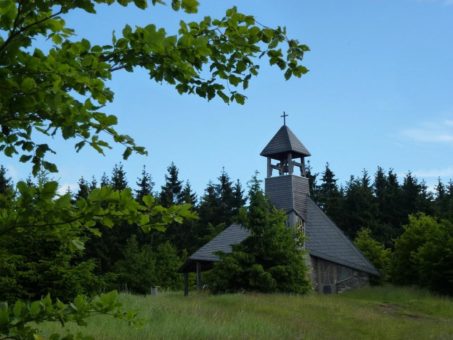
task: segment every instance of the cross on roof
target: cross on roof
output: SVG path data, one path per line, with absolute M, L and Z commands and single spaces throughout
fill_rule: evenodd
M 288 117 L 288 116 L 284 111 L 282 116 L 281 114 L 281 118 L 282 117 L 284 121 L 284 125 L 286 125 L 286 117 Z

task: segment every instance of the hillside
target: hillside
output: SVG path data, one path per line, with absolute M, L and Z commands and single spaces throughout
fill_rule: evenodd
M 223 295 L 193 294 L 185 299 L 181 293 L 164 293 L 157 296 L 143 296 L 123 295 L 122 299 L 126 308 L 138 310 L 143 321 L 143 326 L 133 329 L 123 322 L 104 317 L 98 317 L 89 321 L 89 327 L 80 330 L 85 334 L 91 335 L 98 339 L 240 339 L 293 339 L 297 338 L 320 339 L 349 339 L 354 338 L 387 339 L 453 339 L 453 300 L 444 298 L 435 297 L 424 291 L 391 287 L 367 288 L 339 295 L 320 295 L 314 294 L 305 296 L 248 294 Z M 55 324 L 47 324 L 44 329 L 46 333 L 59 330 L 59 326 Z

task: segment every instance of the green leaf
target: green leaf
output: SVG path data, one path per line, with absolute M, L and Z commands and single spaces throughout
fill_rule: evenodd
M 19 300 L 15 302 L 13 309 L 13 313 L 16 318 L 21 318 L 22 313 L 26 306 L 24 302 L 20 300 Z
M 147 1 L 145 0 L 134 0 L 135 5 L 141 9 L 146 9 L 147 7 Z
M 152 207 L 154 205 L 155 199 L 150 195 L 146 195 L 144 196 L 143 196 L 142 200 L 145 204 L 148 207 Z
M 79 239 L 75 239 L 71 240 L 72 245 L 77 249 L 77 250 L 82 251 L 85 249 L 85 246 L 83 242 Z
M 241 94 L 237 93 L 234 94 L 234 99 L 235 99 L 237 103 L 243 105 L 245 102 L 245 96 Z
M 9 323 L 9 311 L 8 304 L 5 302 L 1 302 L 0 305 L 0 329 L 2 329 L 4 325 L 8 325 Z
M 106 216 L 102 218 L 101 222 L 103 225 L 108 227 L 111 228 L 114 226 L 114 222 L 113 221 L 110 217 Z
M 41 311 L 41 306 L 40 301 L 35 301 L 31 303 L 30 308 L 30 314 L 32 317 L 36 317 Z
M 141 215 L 140 217 L 139 224 L 141 225 L 145 225 L 149 223 L 150 219 L 148 215 Z
M 51 198 L 52 197 L 56 194 L 58 187 L 58 182 L 54 181 L 50 181 L 46 183 L 45 183 L 42 189 L 41 194 L 43 197 L 47 197 Z
M 24 79 L 23 80 L 21 84 L 21 89 L 26 93 L 30 92 L 32 90 L 36 87 L 36 83 L 33 78 L 28 77 Z
M 53 163 L 45 161 L 43 161 L 42 164 L 44 168 L 45 169 L 50 172 L 54 173 L 58 172 L 57 166 Z

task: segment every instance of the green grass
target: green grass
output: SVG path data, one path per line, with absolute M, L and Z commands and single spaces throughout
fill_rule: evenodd
M 406 288 L 384 287 L 362 289 L 339 295 L 324 295 L 312 294 L 307 296 L 246 294 L 239 294 L 214 296 L 206 294 L 192 294 L 188 297 L 183 297 L 181 293 L 164 293 L 158 296 L 143 296 L 122 295 L 121 299 L 127 309 L 137 310 L 144 323 L 140 328 L 130 327 L 124 322 L 103 316 L 90 319 L 88 328 L 69 327 L 73 331 L 80 331 L 97 339 L 299 339 L 453 339 L 453 300 L 434 296 L 424 291 Z M 46 334 L 61 331 L 57 324 L 47 324 L 42 327 Z

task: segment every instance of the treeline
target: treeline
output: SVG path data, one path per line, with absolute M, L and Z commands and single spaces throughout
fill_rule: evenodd
M 114 289 L 127 290 L 136 293 L 149 293 L 151 287 L 157 286 L 166 289 L 182 289 L 182 275 L 177 271 L 189 255 L 233 222 L 246 201 L 240 181 L 233 182 L 226 172 L 222 171 L 216 182 L 209 182 L 201 199 L 194 193 L 188 181 L 184 182 L 180 179 L 177 167 L 173 164 L 168 167 L 164 185 L 156 190 L 151 175 L 144 168 L 135 185 L 128 184 L 124 167 L 120 164 L 114 167 L 110 175 L 104 174 L 99 181 L 94 177 L 90 180 L 80 178 L 77 191 L 67 193 L 72 205 L 77 207 L 79 201 L 88 198 L 93 191 L 103 187 L 118 192 L 131 192 L 139 205 L 147 195 L 151 195 L 158 205 L 170 209 L 187 203 L 198 218 L 178 220 L 147 230 L 136 224 L 120 218 L 107 221 L 95 216 L 96 223 L 88 229 L 83 226 L 77 229 L 66 224 L 60 228 L 37 228 L 31 226 L 27 236 L 18 237 L 14 232 L 0 233 L 0 270 L 2 274 L 0 284 L 3 288 L 0 292 L 0 300 L 29 299 L 38 298 L 50 291 L 53 296 L 69 299 L 80 293 L 91 294 Z M 35 200 L 39 201 L 51 180 L 44 174 L 40 174 L 35 181 L 29 178 L 25 183 L 29 192 L 20 192 L 16 190 L 4 167 L 0 167 L 0 208 L 7 209 L 24 200 L 24 195 L 36 196 Z M 67 244 L 64 239 L 81 241 L 79 243 Z
M 20 190 L 16 190 L 4 167 L 0 167 L 0 207 L 10 215 L 22 204 L 36 204 L 36 211 L 51 216 L 54 211 L 60 211 L 63 203 L 79 209 L 80 201 L 97 201 L 89 195 L 105 187 L 102 202 L 108 202 L 108 196 L 116 192 L 130 193 L 138 205 L 157 205 L 153 214 L 168 208 L 167 214 L 172 215 L 171 209 L 186 205 L 195 218 L 177 218 L 149 229 L 118 215 L 113 218 L 102 217 L 102 213 L 92 215 L 89 225 L 75 225 L 68 223 L 46 227 L 32 224 L 26 232 L 20 229 L 0 232 L 0 287 L 0 300 L 29 299 L 39 298 L 49 292 L 54 296 L 70 299 L 79 293 L 90 294 L 113 289 L 126 290 L 136 293 L 148 293 L 153 286 L 171 289 L 182 289 L 182 276 L 177 272 L 187 257 L 229 225 L 237 220 L 240 210 L 245 207 L 248 198 L 240 181 L 233 181 L 224 169 L 215 182 L 208 183 L 201 197 L 197 197 L 189 182 L 180 178 L 178 169 L 173 163 L 168 167 L 164 184 L 157 189 L 150 174 L 144 167 L 135 184 L 128 183 L 124 167 L 120 164 L 115 166 L 109 175 L 105 174 L 99 179 L 80 178 L 77 191 L 56 198 L 52 182 L 43 173 L 35 180 L 27 180 Z M 365 171 L 358 177 L 352 176 L 346 184 L 340 186 L 331 168 L 327 165 L 319 175 L 309 168 L 311 196 L 337 225 L 348 235 L 383 274 L 381 279 L 403 284 L 417 284 L 444 293 L 453 293 L 453 274 L 451 270 L 453 259 L 453 182 L 446 184 L 439 180 L 434 192 L 429 191 L 425 183 L 409 173 L 400 180 L 392 170 L 386 172 L 380 167 L 372 177 Z M 166 218 L 158 217 L 159 221 L 165 222 Z
M 334 173 L 327 164 L 323 172 L 318 175 L 309 170 L 311 196 L 335 223 L 354 241 L 356 245 L 381 273 L 380 278 L 373 278 L 373 283 L 392 282 L 396 284 L 421 286 L 442 294 L 453 294 L 453 184 L 451 180 L 446 184 L 439 179 L 434 191 L 430 191 L 424 182 L 419 180 L 409 172 L 400 180 L 393 170 L 385 171 L 379 167 L 372 178 L 365 170 L 359 177 L 351 176 L 346 185 L 339 185 Z
M 364 170 L 360 176 L 352 176 L 344 185 L 340 185 L 332 169 L 326 164 L 324 171 L 315 174 L 309 167 L 308 175 L 310 182 L 310 189 L 312 198 L 327 214 L 351 239 L 355 239 L 359 230 L 366 228 L 370 230 L 374 239 L 393 249 L 395 240 L 402 234 L 404 225 L 408 223 L 410 214 L 423 213 L 441 219 L 453 221 L 453 180 L 445 184 L 439 179 L 434 192 L 430 191 L 424 181 L 420 181 L 410 172 L 400 179 L 393 170 L 384 171 L 380 166 L 373 176 Z

